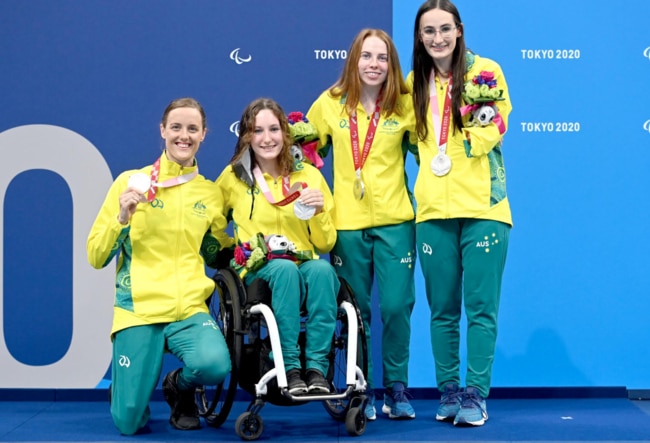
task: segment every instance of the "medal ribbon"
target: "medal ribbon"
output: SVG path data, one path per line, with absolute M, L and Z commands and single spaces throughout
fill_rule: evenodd
M 435 83 L 435 78 L 432 73 L 430 80 L 430 106 L 435 133 L 439 136 L 438 148 L 439 154 L 445 154 L 448 137 L 451 113 L 451 100 L 452 80 L 451 73 L 450 75 L 448 84 L 445 92 L 445 96 L 442 119 L 441 120 L 439 108 Z
M 358 178 L 360 177 L 361 170 L 367 158 L 372 145 L 380 117 L 382 95 L 383 89 L 378 96 L 376 102 L 372 120 L 368 129 L 364 143 L 363 151 L 359 153 L 359 139 L 357 119 L 357 114 L 355 109 L 349 117 L 350 129 L 350 134 L 352 151 L 355 170 Z
M 154 200 L 156 196 L 157 188 L 167 188 L 183 184 L 189 182 L 198 175 L 198 167 L 193 171 L 187 174 L 171 178 L 159 183 L 158 180 L 160 172 L 160 158 L 158 158 L 152 166 L 151 175 L 150 174 L 151 185 L 147 195 L 147 201 L 150 202 Z
M 282 186 L 283 194 L 286 198 L 276 203 L 276 201 L 267 185 L 266 181 L 260 168 L 256 165 L 253 170 L 256 181 L 262 192 L 270 203 L 277 206 L 284 206 L 296 200 L 300 195 L 303 189 L 307 188 L 306 183 L 298 182 L 299 189 L 293 192 L 290 185 L 290 180 L 289 176 L 282 176 Z

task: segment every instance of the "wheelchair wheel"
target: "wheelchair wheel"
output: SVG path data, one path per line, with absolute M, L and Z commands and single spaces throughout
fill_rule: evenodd
M 212 427 L 219 427 L 225 422 L 232 407 L 237 390 L 239 366 L 242 345 L 241 328 L 241 297 L 243 293 L 239 278 L 232 269 L 226 268 L 217 272 L 213 278 L 216 284 L 216 289 L 208 304 L 210 313 L 221 330 L 226 341 L 230 354 L 232 370 L 221 384 L 214 387 L 203 387 L 197 388 L 195 396 L 200 415 L 204 418 L 207 424 Z
M 344 312 L 339 310 L 335 332 L 332 339 L 332 346 L 328 358 L 330 365 L 328 373 L 332 393 L 343 393 L 347 388 L 346 378 L 347 366 L 348 332 L 348 319 Z M 350 288 L 346 281 L 340 277 L 341 287 L 338 298 L 339 303 L 344 300 L 349 302 L 354 306 L 356 314 L 358 327 L 357 332 L 358 339 L 357 358 L 357 364 L 361 369 L 366 379 L 367 377 L 368 357 L 365 330 L 358 306 Z M 349 410 L 365 406 L 365 393 L 354 393 L 349 398 L 322 401 L 326 411 L 335 419 L 342 422 L 350 419 Z
M 242 317 L 243 305 L 246 295 L 246 290 L 242 281 L 234 269 L 230 268 L 226 268 L 218 271 L 213 278 L 215 281 L 217 289 L 225 306 L 226 314 L 231 316 L 227 319 L 232 321 L 231 326 L 228 332 L 227 341 L 231 355 L 234 360 L 233 371 L 239 370 L 240 366 L 243 339 L 242 324 Z
M 366 425 L 366 419 L 365 415 L 363 411 L 360 407 L 352 407 L 347 411 L 345 422 L 346 430 L 350 435 L 354 436 L 358 436 L 362 435 L 365 431 Z
M 249 412 L 243 412 L 237 419 L 235 425 L 236 433 L 241 439 L 249 441 L 258 439 L 261 435 L 264 428 L 262 419 L 259 415 Z

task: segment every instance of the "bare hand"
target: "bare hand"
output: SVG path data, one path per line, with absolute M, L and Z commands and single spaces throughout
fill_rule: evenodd
M 120 208 L 120 212 L 118 218 L 119 222 L 124 225 L 129 222 L 137 207 L 137 204 L 146 200 L 145 196 L 137 190 L 133 188 L 129 187 L 121 194 L 119 198 Z
M 305 188 L 301 193 L 301 195 L 298 200 L 302 203 L 316 208 L 316 214 L 322 212 L 324 205 L 324 198 L 323 194 L 319 189 L 311 188 Z

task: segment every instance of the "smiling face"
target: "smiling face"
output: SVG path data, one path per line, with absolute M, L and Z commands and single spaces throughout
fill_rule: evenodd
M 386 80 L 388 71 L 388 49 L 385 42 L 376 36 L 369 36 L 364 40 L 361 48 L 361 52 L 358 63 L 358 70 L 361 81 L 364 86 L 382 86 Z
M 457 25 L 452 14 L 441 9 L 432 9 L 421 15 L 419 25 L 419 37 L 426 51 L 433 58 L 435 65 L 447 71 L 451 65 L 454 51 L 456 47 L 457 40 L 462 34 L 461 30 Z
M 278 157 L 281 153 L 284 145 L 284 136 L 279 120 L 270 109 L 261 109 L 256 116 L 252 138 L 250 143 L 255 155 L 255 158 L 262 171 L 277 177 L 279 165 Z
M 181 107 L 171 110 L 167 115 L 165 123 L 161 123 L 160 127 L 161 135 L 165 142 L 166 155 L 169 160 L 177 163 L 182 166 L 192 166 L 198 149 L 206 134 L 206 128 L 204 127 L 201 113 L 197 109 L 189 107 Z

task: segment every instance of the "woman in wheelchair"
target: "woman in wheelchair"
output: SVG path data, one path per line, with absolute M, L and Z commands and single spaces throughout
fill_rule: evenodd
M 329 253 L 338 238 L 332 219 L 333 199 L 327 183 L 318 168 L 294 158 L 290 150 L 293 144 L 287 117 L 278 103 L 269 98 L 259 98 L 250 103 L 243 112 L 239 128 L 239 137 L 233 157 L 216 181 L 223 202 L 221 227 L 225 230 L 231 219 L 236 242 L 234 265 L 247 284 L 258 278 L 267 282 L 272 294 L 271 306 L 276 317 L 289 390 L 292 395 L 329 393 L 329 384 L 324 375 L 328 373 L 328 354 L 336 324 L 337 305 L 336 299 L 340 284 L 337 276 L 329 261 L 319 259 L 318 253 Z M 308 315 L 305 327 L 305 367 L 301 368 L 299 340 L 301 324 L 301 306 L 305 306 Z M 259 244 L 265 251 L 256 250 Z

